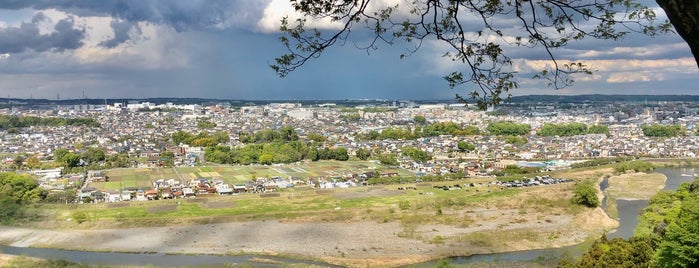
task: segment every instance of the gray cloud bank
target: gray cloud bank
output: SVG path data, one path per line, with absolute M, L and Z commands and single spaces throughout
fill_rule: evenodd
M 75 24 L 72 17 L 61 20 L 53 26 L 55 31 L 49 34 L 41 34 L 39 28 L 39 23 L 47 19 L 43 13 L 37 13 L 30 22 L 25 22 L 17 27 L 8 27 L 0 30 L 0 53 L 21 53 L 28 49 L 31 49 L 38 52 L 43 52 L 48 50 L 61 51 L 68 49 L 75 49 L 82 46 L 82 41 L 85 36 L 85 29 L 74 29 Z

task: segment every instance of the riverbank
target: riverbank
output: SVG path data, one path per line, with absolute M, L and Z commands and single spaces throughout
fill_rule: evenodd
M 600 208 L 592 209 L 570 205 L 571 185 L 554 185 L 527 189 L 513 196 L 492 197 L 469 206 L 443 208 L 440 215 L 432 214 L 414 214 L 410 211 L 395 210 L 396 214 L 405 214 L 400 221 L 377 221 L 361 215 L 367 211 L 354 211 L 356 216 L 340 221 L 325 222 L 304 218 L 247 221 L 192 225 L 179 225 L 139 228 L 82 228 L 76 223 L 74 228 L 67 229 L 0 227 L 0 243 L 20 247 L 46 247 L 89 251 L 150 252 L 177 254 L 248 254 L 275 255 L 318 260 L 333 264 L 356 267 L 386 267 L 412 264 L 446 257 L 567 246 L 577 244 L 591 238 L 596 238 L 607 230 L 616 227 L 617 222 L 609 218 Z M 461 219 L 457 224 L 453 219 Z
M 660 173 L 628 173 L 610 177 L 608 179 L 608 186 L 605 192 L 607 196 L 606 206 L 605 210 L 611 218 L 617 219 L 619 217 L 617 209 L 617 200 L 621 199 L 628 200 L 648 200 L 665 186 L 667 178 L 666 176 Z

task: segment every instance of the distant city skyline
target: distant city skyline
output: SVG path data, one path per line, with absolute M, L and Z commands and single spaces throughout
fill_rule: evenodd
M 312 61 L 286 78 L 280 78 L 267 66 L 285 52 L 279 41 L 279 19 L 294 12 L 287 0 L 247 1 L 103 1 L 56 1 L 29 0 L 0 3 L 0 97 L 34 99 L 125 98 L 143 98 L 160 97 L 256 100 L 377 99 L 453 99 L 455 94 L 468 94 L 465 88 L 451 89 L 441 77 L 453 71 L 454 66 L 442 57 L 441 45 L 433 41 L 426 42 L 418 53 L 402 59 L 398 56 L 407 49 L 404 44 L 383 45 L 369 55 L 352 44 L 328 49 L 323 56 Z M 699 94 L 699 71 L 686 43 L 675 34 L 650 37 L 631 34 L 619 42 L 584 40 L 555 51 L 561 61 L 581 59 L 599 71 L 592 75 L 580 77 L 573 87 L 557 90 L 546 87 L 544 81 L 530 80 L 532 67 L 540 63 L 542 51 L 525 48 L 508 48 L 515 67 L 521 74 L 518 80 L 522 88 L 509 92 L 514 95 L 644 94 Z M 382 0 L 377 2 L 405 4 L 402 0 Z M 660 21 L 666 17 L 660 8 L 655 8 Z M 332 24 L 321 21 L 315 25 L 332 28 Z M 366 40 L 351 40 L 360 43 Z

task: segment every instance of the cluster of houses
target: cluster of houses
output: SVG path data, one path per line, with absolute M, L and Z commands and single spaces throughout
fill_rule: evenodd
M 160 179 L 153 182 L 152 188 L 148 189 L 143 189 L 136 187 L 126 187 L 121 190 L 111 190 L 103 191 L 91 186 L 86 186 L 81 189 L 78 195 L 80 202 L 91 202 L 98 203 L 103 202 L 112 203 L 124 201 L 141 201 L 167 199 L 187 198 L 205 195 L 229 195 L 243 193 L 259 193 L 273 191 L 277 191 L 278 189 L 289 188 L 306 183 L 297 178 L 292 178 L 286 179 L 279 177 L 271 178 L 260 178 L 243 183 L 231 185 L 227 184 L 220 178 L 201 178 L 193 179 L 185 183 L 174 179 Z M 98 171 L 92 174 L 99 174 Z M 87 181 L 90 181 L 90 175 Z

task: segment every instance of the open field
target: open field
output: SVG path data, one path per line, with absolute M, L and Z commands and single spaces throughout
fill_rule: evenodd
M 279 192 L 275 195 L 245 194 L 226 196 L 211 195 L 188 199 L 130 202 L 125 206 L 111 206 L 106 204 L 44 205 L 44 221 L 31 224 L 29 228 L 0 228 L 0 242 L 18 246 L 50 247 L 100 251 L 157 252 L 181 254 L 213 253 L 222 254 L 278 254 L 323 260 L 335 264 L 358 267 L 397 266 L 450 256 L 567 246 L 598 238 L 602 233 L 617 227 L 618 222 L 609 218 L 601 208 L 591 209 L 571 203 L 573 183 L 516 188 L 487 187 L 492 178 L 473 178 L 451 181 L 319 190 L 308 187 L 296 187 Z M 327 169 L 334 173 L 341 167 L 328 162 L 317 166 L 296 165 L 267 167 L 257 170 L 252 167 L 234 168 L 230 167 L 192 168 L 177 169 L 182 173 L 220 173 L 230 184 L 235 180 L 222 174 L 241 174 L 243 170 L 264 176 L 299 173 L 318 174 Z M 611 167 L 556 171 L 551 176 L 587 180 L 614 175 Z M 632 197 L 655 186 L 635 183 L 623 175 L 614 183 L 620 185 L 617 196 Z M 145 174 L 144 170 L 125 171 L 114 170 L 121 178 Z M 433 186 L 471 184 L 477 186 L 445 191 Z M 87 222 L 69 221 L 78 213 L 85 213 Z M 150 171 L 158 177 L 168 171 Z M 345 166 L 357 173 L 358 166 Z
M 582 242 L 616 226 L 616 222 L 608 218 L 601 209 L 589 209 L 569 203 L 573 183 L 546 186 L 488 191 L 486 187 L 446 191 L 422 185 L 416 190 L 398 191 L 396 186 L 351 188 L 319 193 L 310 189 L 297 192 L 284 192 L 280 197 L 265 198 L 255 195 L 246 195 L 202 198 L 173 201 L 134 202 L 128 207 L 110 208 L 101 204 L 90 204 L 83 206 L 51 206 L 53 219 L 34 226 L 45 229 L 0 228 L 0 242 L 18 246 L 56 247 L 83 250 L 103 250 L 176 253 L 263 254 L 278 254 L 316 258 L 339 265 L 380 267 L 402 265 L 455 255 L 464 255 L 536 248 L 565 246 Z M 65 221 L 77 212 L 87 213 L 88 221 L 81 224 Z M 460 183 L 452 180 L 449 184 Z
M 213 166 L 191 167 L 163 168 L 117 169 L 103 171 L 109 178 L 108 182 L 94 182 L 88 185 L 103 190 L 117 190 L 129 187 L 144 188 L 152 188 L 152 184 L 155 180 L 162 179 L 166 180 L 171 179 L 187 181 L 198 178 L 221 178 L 226 183 L 230 184 L 243 183 L 259 177 L 296 177 L 303 178 L 324 176 L 329 177 L 341 176 L 344 174 L 374 171 L 383 172 L 396 172 L 401 176 L 413 176 L 412 172 L 396 168 L 388 168 L 375 163 L 362 161 L 320 161 L 316 162 L 298 163 L 284 165 L 267 166 L 263 165 L 237 166 Z
M 656 173 L 652 173 L 648 174 L 644 173 L 628 173 L 620 175 L 609 177 L 608 182 L 609 182 L 608 187 L 605 191 L 608 197 L 606 211 L 613 218 L 617 218 L 618 216 L 616 205 L 618 199 L 649 199 L 664 187 L 667 178 L 662 174 Z

